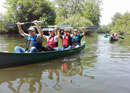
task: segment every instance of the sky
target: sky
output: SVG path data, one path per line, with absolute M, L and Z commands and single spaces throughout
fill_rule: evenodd
M 118 12 L 122 14 L 126 12 L 130 12 L 130 0 L 102 0 L 102 4 L 103 3 L 101 7 L 102 8 L 101 13 L 102 17 L 100 18 L 101 22 L 101 25 L 106 25 L 111 22 L 111 18 L 113 17 L 116 12 Z M 7 9 L 3 8 L 3 5 L 6 0 L 0 0 L 0 14 L 2 12 L 3 14 L 6 10 Z
M 115 15 L 114 14 L 118 12 L 122 14 L 126 12 L 130 12 L 130 0 L 102 0 L 103 4 L 101 7 L 102 7 L 101 15 L 102 15 L 101 19 L 99 20 L 101 20 L 101 24 L 104 25 L 106 25 L 111 22 L 111 18 Z
M 0 13 L 4 13 L 6 10 L 4 7 L 4 2 L 5 4 L 6 0 L 0 0 Z

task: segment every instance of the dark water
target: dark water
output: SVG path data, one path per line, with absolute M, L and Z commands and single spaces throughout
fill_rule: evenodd
M 130 40 L 130 36 L 125 36 L 124 38 L 126 39 L 121 39 L 117 42 L 109 43 L 108 38 L 104 38 L 103 35 L 94 35 L 89 37 L 85 37 L 84 40 L 86 40 L 86 48 L 81 53 L 69 57 L 51 61 L 43 63 L 34 64 L 23 66 L 14 67 L 10 68 L 0 69 L 0 93 L 130 93 Z M 25 47 L 25 40 L 21 39 L 22 37 L 18 36 L 0 35 L 0 51 L 13 51 L 14 47 L 17 45 Z

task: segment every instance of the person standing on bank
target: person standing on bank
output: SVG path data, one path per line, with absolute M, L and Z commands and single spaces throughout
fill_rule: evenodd
M 17 46 L 15 48 L 15 52 L 18 53 L 27 53 L 25 52 L 29 53 L 33 53 L 42 51 L 42 44 L 43 40 L 42 36 L 43 38 L 43 33 L 40 27 L 39 26 L 38 22 L 37 21 L 36 19 L 35 21 L 31 22 L 35 24 L 39 34 L 36 34 L 36 31 L 34 27 L 30 27 L 28 30 L 28 33 L 30 34 L 25 33 L 22 29 L 20 23 L 19 25 L 19 21 L 17 24 L 18 29 L 21 36 L 22 36 L 27 40 L 26 49 L 22 48 L 23 47 Z
M 72 35 L 72 47 L 80 46 L 81 44 L 81 40 L 82 38 L 85 34 L 86 29 L 83 27 L 82 26 L 82 31 L 84 32 L 80 33 L 79 34 L 78 29 L 75 29 Z

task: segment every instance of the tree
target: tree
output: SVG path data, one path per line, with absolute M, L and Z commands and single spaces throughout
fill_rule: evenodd
M 114 27 L 116 21 L 118 20 L 116 19 L 120 19 L 122 15 L 120 15 L 122 14 L 118 12 L 116 13 L 115 14 L 112 18 L 112 23 Z
M 68 18 L 76 14 L 82 14 L 79 16 L 84 17 L 89 20 L 95 25 L 99 25 L 100 19 L 100 9 L 101 11 L 100 6 L 100 1 L 98 0 L 55 0 L 56 2 L 56 7 L 57 5 L 56 10 L 57 8 L 56 12 L 57 11 L 56 23 L 60 23 L 60 21 Z
M 55 2 L 57 10 L 56 13 L 57 11 L 57 15 L 62 16 L 65 18 L 68 18 L 74 14 L 76 14 L 80 12 L 81 12 L 82 8 L 83 10 L 83 5 L 82 5 L 84 2 L 84 0 L 55 0 Z
M 100 15 L 101 17 L 100 13 L 101 9 L 100 8 L 101 1 L 99 0 L 86 0 L 83 6 L 84 6 L 83 13 L 82 11 L 83 15 L 84 16 L 88 19 L 95 25 L 99 25 L 100 19 Z
M 110 33 L 112 26 L 112 24 L 110 23 L 107 25 L 101 25 L 97 32 L 100 33 Z
M 92 22 L 79 14 L 74 14 L 74 15 L 68 18 L 69 19 L 64 19 L 64 21 L 59 22 L 58 25 L 69 24 L 75 27 L 83 27 L 92 26 L 94 24 Z
M 130 34 L 130 13 L 127 12 L 125 13 L 116 19 L 115 24 L 113 27 L 111 32 L 121 33 L 122 34 Z
M 48 0 L 7 0 L 6 7 L 7 10 L 6 17 L 8 21 L 18 21 L 22 22 L 29 21 L 29 22 L 35 20 L 40 20 L 47 19 L 47 23 L 50 24 L 54 24 L 56 15 L 55 13 L 54 6 L 49 2 L 46 1 Z
M 0 32 L 6 31 L 5 30 L 5 19 L 3 13 L 1 11 L 0 16 Z

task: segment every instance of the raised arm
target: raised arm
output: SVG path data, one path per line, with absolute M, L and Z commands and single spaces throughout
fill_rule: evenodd
M 86 34 L 86 30 L 85 27 L 82 27 L 82 31 L 83 31 L 82 35 L 84 36 Z
M 71 37 L 75 36 L 74 35 L 74 31 L 73 27 L 70 28 L 71 32 Z
M 21 36 L 24 36 L 24 32 L 21 27 L 20 23 L 18 22 L 17 24 L 18 30 Z
M 40 26 L 39 28 L 39 25 L 37 21 L 38 20 L 33 21 L 34 25 L 35 24 L 39 34 L 40 34 L 41 37 L 43 37 L 43 32 L 42 31 Z
M 43 31 L 43 33 L 43 39 L 46 40 L 47 40 L 47 36 L 46 35 L 45 36 Z
M 55 27 L 54 32 L 56 36 L 57 41 L 60 36 L 60 29 L 57 27 Z
M 57 33 L 58 27 L 56 25 L 54 31 L 55 35 L 57 35 Z

